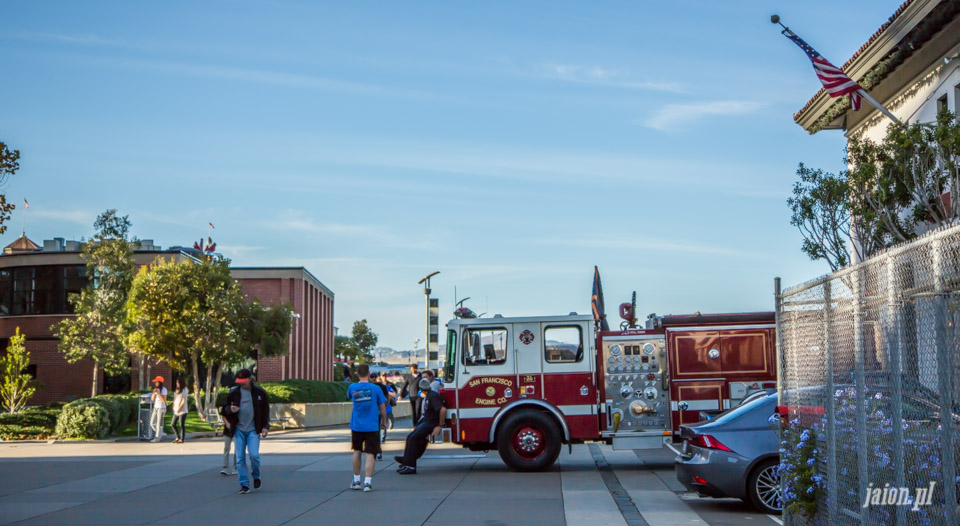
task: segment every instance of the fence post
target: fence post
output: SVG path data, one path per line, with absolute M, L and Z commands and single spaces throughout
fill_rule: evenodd
M 887 326 L 884 331 L 889 361 L 892 395 L 892 419 L 895 479 L 897 489 L 906 487 L 904 468 L 905 461 L 903 427 L 902 387 L 903 379 L 901 363 L 902 313 L 899 295 L 899 289 L 893 257 L 889 255 L 885 258 L 887 290 Z M 906 512 L 908 507 L 902 506 L 896 506 L 896 517 L 895 524 L 907 524 Z
M 953 421 L 953 394 L 954 388 L 952 375 L 954 370 L 953 358 L 955 342 L 951 342 L 947 335 L 949 312 L 949 295 L 945 288 L 944 263 L 941 252 L 942 244 L 940 238 L 935 238 L 932 244 L 931 250 L 935 284 L 936 315 L 934 320 L 937 361 L 937 372 L 940 395 L 940 416 L 942 476 L 944 501 L 944 516 L 947 524 L 957 524 L 956 466 L 953 443 L 954 426 Z
M 775 364 L 777 376 L 777 383 L 778 405 L 784 404 L 783 397 L 783 369 L 784 361 L 782 357 L 783 350 L 781 332 L 781 314 L 782 310 L 781 293 L 781 281 L 780 277 L 774 277 L 775 299 L 775 322 L 776 328 L 775 341 L 776 351 L 775 358 L 776 362 Z
M 826 364 L 826 376 L 825 380 L 826 390 L 824 403 L 827 422 L 826 434 L 828 443 L 827 452 L 827 478 L 828 524 L 838 519 L 839 499 L 839 481 L 837 477 L 836 432 L 836 414 L 834 404 L 834 364 L 831 335 L 832 331 L 831 323 L 832 303 L 831 280 L 827 279 L 824 283 L 824 307 L 823 311 L 824 329 L 824 352 Z
M 859 502 L 864 502 L 867 495 L 867 490 L 869 475 L 869 465 L 868 461 L 869 449 L 867 442 L 868 435 L 866 428 L 866 407 L 865 364 L 863 333 L 863 315 L 862 310 L 865 267 L 862 265 L 853 272 L 853 288 L 852 292 L 853 300 L 854 343 L 856 378 L 857 435 L 858 439 L 858 472 Z M 869 507 L 860 507 L 860 518 L 861 526 L 867 526 L 870 519 Z

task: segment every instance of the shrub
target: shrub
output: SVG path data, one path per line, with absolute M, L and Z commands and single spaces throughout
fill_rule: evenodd
M 10 413 L 0 414 L 0 425 L 5 425 L 25 427 L 44 427 L 52 429 L 55 427 L 57 419 L 56 415 L 46 412 L 28 409 L 19 413 L 9 414 Z
M 0 440 L 29 440 L 46 439 L 53 435 L 52 428 L 41 426 L 24 426 L 0 424 Z
M 96 404 L 106 409 L 109 417 L 110 423 L 109 431 L 113 431 L 119 428 L 122 424 L 126 423 L 126 409 L 119 401 L 99 396 L 94 398 L 82 399 L 86 402 Z
M 99 399 L 111 400 L 119 404 L 121 410 L 120 427 L 136 419 L 139 407 L 138 398 L 134 396 L 123 395 L 119 394 L 105 394 L 94 397 L 94 400 Z
M 348 384 L 340 382 L 330 382 L 293 379 L 279 382 L 265 382 L 257 384 L 267 393 L 271 403 L 319 403 L 342 402 L 346 401 L 346 392 Z M 222 388 L 217 398 L 217 407 L 222 406 L 226 400 L 228 388 Z
M 108 411 L 104 406 L 89 399 L 82 399 L 66 405 L 61 412 L 56 424 L 56 434 L 62 438 L 100 438 L 106 435 L 111 429 L 111 420 Z

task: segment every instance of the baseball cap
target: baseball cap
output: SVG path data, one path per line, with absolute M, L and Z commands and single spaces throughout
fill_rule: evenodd
M 236 375 L 235 382 L 239 384 L 245 383 L 249 381 L 251 376 L 251 372 L 247 369 L 241 369 Z
M 427 391 L 431 390 L 431 383 L 429 380 L 425 379 L 421 379 L 419 382 L 418 386 L 421 391 Z
M 152 380 L 153 383 L 160 382 L 164 382 L 164 378 L 162 376 L 158 376 Z

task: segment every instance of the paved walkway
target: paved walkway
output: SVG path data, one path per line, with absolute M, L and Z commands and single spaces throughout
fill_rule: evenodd
M 735 500 L 697 499 L 685 494 L 673 475 L 672 458 L 664 452 L 639 455 L 596 445 L 575 446 L 571 455 L 565 448 L 556 467 L 545 473 L 508 472 L 496 453 L 476 454 L 452 445 L 431 446 L 416 476 L 398 476 L 391 456 L 401 453 L 406 430 L 397 427 L 384 447 L 384 461 L 377 464 L 373 493 L 350 491 L 349 430 L 338 428 L 273 434 L 261 444 L 264 488 L 249 495 L 238 495 L 236 478 L 219 475 L 222 439 L 203 439 L 181 443 L 0 443 L 0 524 L 164 524 L 185 525 L 218 523 L 233 518 L 254 525 L 361 523 L 403 525 L 589 525 L 774 524 L 772 520 Z M 610 466 L 599 470 L 597 459 Z

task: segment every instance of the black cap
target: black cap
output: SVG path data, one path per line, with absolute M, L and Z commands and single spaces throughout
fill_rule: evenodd
M 247 369 L 242 369 L 236 373 L 235 383 L 245 383 L 249 381 L 251 376 L 251 372 Z

